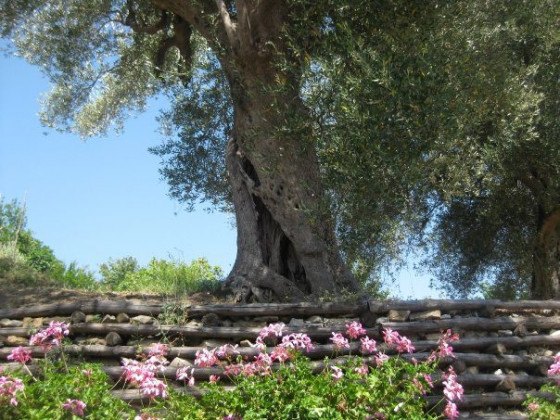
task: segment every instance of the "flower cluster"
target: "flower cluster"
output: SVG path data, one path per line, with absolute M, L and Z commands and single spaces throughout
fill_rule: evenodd
M 551 376 L 560 375 L 560 353 L 557 353 L 554 358 L 554 362 L 553 363 L 550 367 L 548 371 L 548 375 Z
M 138 386 L 144 395 L 154 398 L 160 396 L 163 398 L 167 398 L 167 385 L 162 381 L 156 378 L 156 371 L 163 371 L 168 362 L 166 358 L 160 354 L 152 354 L 146 361 L 142 362 L 125 358 L 122 359 L 124 380 L 135 386 Z
M 383 332 L 384 340 L 387 344 L 393 344 L 396 346 L 396 350 L 400 353 L 406 352 L 409 353 L 413 353 L 415 349 L 411 341 L 407 337 L 401 336 L 398 332 L 393 330 L 389 328 L 384 328 Z
M 67 323 L 55 321 L 51 321 L 48 327 L 31 336 L 30 341 L 30 345 L 37 346 L 41 346 L 45 351 L 49 351 L 53 346 L 58 347 L 61 345 L 63 338 L 69 334 L 69 327 Z
M 178 369 L 177 368 L 176 375 L 176 379 L 180 381 L 184 381 L 190 386 L 194 386 L 195 384 L 194 372 L 194 368 L 193 368 L 189 366 L 185 366 Z
M 12 350 L 11 353 L 7 356 L 7 360 L 15 361 L 23 365 L 32 360 L 31 353 L 29 349 L 24 348 L 20 345 L 19 347 Z
M 462 386 L 457 381 L 457 376 L 452 367 L 449 367 L 447 373 L 443 374 L 443 379 L 444 390 L 443 392 L 447 400 L 447 403 L 444 412 L 447 418 L 452 419 L 457 418 L 459 414 L 458 411 L 457 406 L 454 401 L 462 400 L 464 391 Z
M 2 401 L 9 398 L 9 403 L 13 406 L 17 406 L 18 402 L 16 398 L 16 394 L 24 390 L 24 386 L 22 380 L 17 378 L 12 378 L 8 376 L 0 376 L 0 406 Z
M 453 347 L 448 344 L 459 339 L 459 335 L 453 333 L 451 329 L 447 329 L 449 330 L 442 332 L 442 335 L 438 341 L 438 347 L 437 351 L 433 351 L 427 360 L 429 363 L 434 361 L 438 358 L 446 357 L 450 357 L 455 358 L 453 351 Z
M 63 409 L 72 412 L 74 415 L 79 416 L 83 416 L 86 405 L 83 401 L 76 399 L 67 399 L 66 403 L 63 404 Z

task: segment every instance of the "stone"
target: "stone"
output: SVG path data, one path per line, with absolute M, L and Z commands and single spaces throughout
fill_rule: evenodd
M 107 342 L 103 339 L 98 337 L 80 337 L 82 338 L 77 338 L 75 341 L 76 344 L 81 345 L 94 345 L 107 346 Z
M 389 310 L 388 315 L 388 320 L 391 322 L 406 322 L 410 314 L 410 311 L 406 310 Z
M 488 347 L 485 351 L 485 353 L 498 355 L 502 355 L 506 353 L 507 349 L 505 345 L 501 343 L 497 343 Z
M 146 325 L 154 323 L 154 319 L 150 316 L 146 315 L 137 315 L 139 316 L 132 317 L 130 320 L 131 323 L 134 324 Z
M 0 327 L 20 327 L 23 325 L 23 321 L 19 320 L 12 320 L 5 318 L 0 320 Z
M 233 322 L 229 319 L 224 320 L 220 321 L 222 322 L 222 326 L 225 327 L 231 327 L 233 326 Z
M 425 311 L 422 312 L 414 313 L 410 315 L 410 319 L 411 321 L 415 321 L 434 320 L 441 319 L 441 310 L 437 309 L 433 310 Z
M 224 339 L 206 339 L 208 340 L 204 340 L 201 344 L 201 347 L 216 348 L 229 343 L 229 341 Z
M 235 322 L 234 321 L 234 326 L 240 328 L 261 328 L 266 327 L 266 323 L 262 322 L 248 321 L 240 320 Z
M 71 314 L 70 319 L 71 323 L 75 324 L 76 323 L 82 323 L 86 321 L 86 315 L 84 312 L 80 311 L 75 311 Z
M 202 325 L 202 323 L 200 321 L 196 320 L 190 320 L 186 325 L 186 326 L 191 327 L 201 327 Z
M 250 340 L 241 340 L 239 344 L 240 347 L 244 347 L 247 348 L 252 347 L 252 343 L 253 344 Z
M 557 354 L 553 351 L 549 349 L 548 349 L 544 351 L 542 355 L 548 357 L 556 356 L 554 355 Z
M 450 319 L 453 317 L 449 314 L 442 314 L 441 317 L 441 319 Z
M 459 374 L 464 372 L 467 370 L 467 366 L 465 362 L 461 360 L 454 360 L 451 365 L 457 374 Z
M 377 318 L 376 314 L 369 311 L 368 311 L 361 314 L 360 319 L 361 324 L 366 328 L 371 328 L 375 326 Z
M 204 327 L 215 327 L 220 325 L 220 320 L 219 316 L 214 313 L 208 313 L 203 316 L 201 320 L 203 328 Z
M 509 330 L 498 330 L 498 335 L 502 337 L 509 337 L 513 336 L 513 331 Z
M 549 336 L 552 337 L 560 337 L 560 330 L 554 330 L 550 332 Z
M 108 346 L 115 346 L 120 345 L 124 342 L 123 338 L 116 332 L 112 331 L 106 335 L 105 340 Z
M 515 383 L 512 378 L 506 377 L 497 384 L 495 390 L 501 392 L 509 392 L 513 391 L 517 388 L 516 387 Z
M 323 318 L 317 315 L 315 315 L 310 317 L 309 317 L 306 322 L 310 324 L 313 324 L 322 325 L 324 321 Z
M 178 368 L 190 366 L 194 365 L 190 362 L 191 361 L 179 357 L 176 357 L 170 362 L 169 367 L 174 368 Z
M 442 335 L 441 333 L 427 333 L 425 336 L 426 340 L 432 341 L 436 341 L 440 339 Z
M 527 329 L 524 324 L 520 324 L 514 329 L 513 334 L 514 334 L 519 337 L 523 337 L 527 335 Z
M 119 313 L 116 317 L 116 321 L 119 323 L 128 323 L 130 322 L 130 318 L 128 314 L 124 313 Z
M 24 337 L 12 336 L 8 336 L 5 340 L 5 345 L 9 347 L 11 346 L 16 347 L 21 345 L 24 346 L 28 346 L 29 344 L 29 339 Z
M 102 318 L 101 323 L 112 323 L 116 322 L 116 317 L 112 315 L 107 314 Z
M 135 346 L 145 348 L 149 347 L 154 344 L 160 342 L 160 341 L 156 339 L 144 338 L 136 338 L 134 339 L 130 339 L 127 341 L 127 345 L 130 346 Z
M 500 369 L 496 369 L 498 370 L 494 371 L 494 375 L 503 375 L 503 371 Z
M 35 318 L 25 317 L 22 323 L 22 327 L 29 328 L 34 328 L 38 329 L 42 327 L 43 325 L 43 318 Z
M 88 323 L 94 323 L 99 321 L 99 317 L 98 315 L 90 314 L 88 315 L 86 315 L 85 322 Z
M 288 327 L 300 328 L 304 326 L 304 320 L 302 319 L 296 318 L 292 318 L 288 324 Z
M 479 373 L 479 368 L 476 366 L 469 366 L 465 371 L 465 373 L 475 375 Z
M 376 325 L 380 325 L 389 322 L 389 318 L 387 317 L 380 317 L 376 319 Z
M 254 317 L 253 320 L 257 322 L 265 322 L 268 324 L 272 323 L 276 323 L 279 321 L 279 317 L 277 316 L 257 316 L 259 317 Z

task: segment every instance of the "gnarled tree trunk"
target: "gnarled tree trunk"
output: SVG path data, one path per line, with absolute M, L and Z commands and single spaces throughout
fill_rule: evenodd
M 540 222 L 535 246 L 533 254 L 533 278 L 531 292 L 533 298 L 538 299 L 560 299 L 560 209 L 557 208 L 549 214 Z

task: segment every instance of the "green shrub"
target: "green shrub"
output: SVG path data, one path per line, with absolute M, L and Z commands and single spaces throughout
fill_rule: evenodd
M 107 263 L 100 264 L 99 270 L 102 277 L 102 283 L 109 288 L 118 288 L 120 284 L 125 282 L 126 278 L 139 270 L 139 266 L 137 260 L 130 256 L 114 260 L 110 259 Z
M 189 264 L 182 262 L 169 261 L 153 258 L 146 267 L 132 269 L 134 266 L 132 261 L 117 261 L 106 264 L 101 274 L 105 273 L 102 284 L 109 286 L 112 290 L 121 291 L 132 291 L 171 294 L 187 294 L 204 291 L 213 292 L 219 287 L 222 270 L 217 266 L 211 266 L 206 259 L 202 258 L 193 261 Z

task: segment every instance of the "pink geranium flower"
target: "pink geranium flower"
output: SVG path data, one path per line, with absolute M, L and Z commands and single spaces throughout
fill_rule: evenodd
M 554 358 L 554 362 L 550 367 L 548 371 L 548 375 L 551 376 L 560 375 L 560 353 L 558 353 Z
M 216 354 L 216 349 L 209 350 L 205 348 L 201 352 L 200 350 L 196 352 L 196 356 L 194 364 L 201 367 L 211 367 L 220 363 Z
M 294 333 L 289 335 L 282 338 L 282 343 L 278 346 L 282 347 L 297 350 L 304 350 L 307 352 L 314 348 L 313 347 L 310 337 L 305 334 L 301 333 Z
M 363 337 L 360 339 L 361 345 L 360 349 L 362 354 L 370 354 L 376 351 L 376 341 L 366 336 L 367 337 Z
M 354 321 L 351 322 L 346 324 L 346 333 L 349 337 L 353 339 L 357 339 L 359 336 L 364 335 L 368 332 L 364 329 L 361 323 Z
M 18 346 L 20 347 L 16 348 L 11 351 L 10 355 L 7 356 L 7 359 L 12 361 L 16 361 L 21 364 L 25 364 L 32 359 L 30 350 L 22 347 L 23 346 Z
M 185 381 L 190 386 L 194 386 L 195 384 L 194 372 L 194 368 L 193 368 L 189 366 L 186 366 L 181 368 L 177 369 L 176 374 L 176 379 L 180 381 Z
M 455 419 L 459 416 L 459 412 L 455 403 L 448 401 L 443 414 L 449 419 Z
M 148 356 L 150 357 L 154 356 L 155 357 L 166 357 L 167 355 L 167 350 L 168 346 L 166 344 L 160 343 L 155 343 L 149 348 L 149 352 Z
M 30 341 L 30 345 L 36 346 L 37 345 L 41 346 L 43 350 L 48 351 L 54 346 L 59 347 L 65 335 L 66 336 L 69 335 L 69 325 L 63 322 L 51 321 L 48 327 L 31 336 Z
M 79 416 L 83 416 L 86 405 L 83 401 L 76 399 L 67 399 L 63 406 L 62 406 L 64 410 L 71 411 L 74 415 Z
M 330 339 L 333 343 L 336 348 L 340 350 L 340 349 L 349 348 L 349 343 L 347 339 L 340 333 L 336 333 L 332 332 L 332 336 Z
M 284 323 L 277 323 L 273 324 L 270 324 L 266 327 L 265 327 L 260 330 L 259 336 L 263 339 L 269 336 L 272 336 L 281 337 L 283 333 L 284 328 L 286 327 Z
M 444 389 L 443 393 L 449 401 L 461 400 L 464 392 L 462 385 L 457 382 L 457 376 L 454 371 L 453 367 L 450 366 L 447 373 L 444 373 L 443 376 L 444 382 L 443 380 Z
M 0 405 L 2 404 L 2 400 L 9 397 L 10 404 L 17 407 L 18 403 L 16 396 L 17 392 L 22 392 L 24 389 L 24 385 L 21 379 L 8 377 L 9 376 L 0 376 Z
M 331 375 L 332 378 L 336 380 L 337 380 L 341 379 L 344 375 L 342 369 L 336 366 L 331 366 L 330 368 L 332 372 Z

